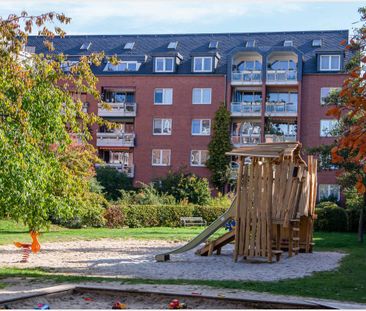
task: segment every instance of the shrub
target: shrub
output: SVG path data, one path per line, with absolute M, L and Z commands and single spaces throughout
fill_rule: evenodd
M 209 186 L 208 179 L 202 178 L 190 173 L 184 173 L 181 171 L 174 173 L 170 172 L 165 178 L 159 179 L 155 182 L 155 186 L 159 191 L 160 193 L 164 193 L 173 196 L 177 202 L 186 201 L 189 203 L 203 205 L 207 204 L 211 198 L 211 194 Z
M 335 208 L 339 207 L 335 202 L 331 201 L 323 201 L 319 203 L 318 203 L 316 207 L 317 209 L 330 208 Z
M 106 209 L 104 213 L 104 217 L 106 221 L 106 226 L 109 228 L 120 228 L 124 226 L 124 215 L 121 206 L 117 205 L 112 205 Z
M 109 200 L 118 200 L 121 196 L 121 190 L 128 190 L 132 189 L 132 182 L 131 178 L 128 178 L 126 174 L 119 171 L 112 167 L 105 167 L 103 166 L 96 169 L 96 179 L 104 189 L 105 197 Z
M 209 224 L 215 220 L 225 212 L 228 207 L 197 206 L 191 205 L 137 205 L 125 206 L 121 206 L 124 216 L 124 224 L 131 228 L 142 227 L 156 227 L 161 226 L 176 227 L 181 225 L 180 220 L 181 217 L 190 217 L 194 216 L 201 217 Z
M 327 231 L 331 232 L 334 231 L 343 232 L 347 231 L 347 214 L 345 210 L 332 202 L 323 202 L 318 205 L 316 209 L 317 219 L 314 225 L 315 230 L 322 231 Z
M 207 205 L 217 207 L 219 206 L 228 208 L 231 204 L 232 201 L 235 196 L 235 194 L 234 193 L 230 193 L 223 195 L 219 192 L 217 196 L 215 197 L 211 197 Z

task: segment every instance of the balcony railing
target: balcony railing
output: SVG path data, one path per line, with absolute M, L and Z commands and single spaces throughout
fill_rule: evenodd
M 133 178 L 134 176 L 134 165 L 127 165 L 119 163 L 104 163 L 102 164 L 96 164 L 96 167 L 101 167 L 103 166 L 112 167 L 116 169 L 120 172 L 124 172 L 128 177 Z
M 260 143 L 260 134 L 243 134 L 239 136 L 233 135 L 231 137 L 232 144 L 235 146 L 254 145 Z
M 134 146 L 135 134 L 133 133 L 114 133 L 98 132 L 97 135 L 97 146 L 100 147 L 132 147 Z
M 109 103 L 107 104 L 111 107 L 109 108 L 105 107 L 101 104 L 98 105 L 98 115 L 102 117 L 135 117 L 136 115 L 137 106 L 136 103 Z
M 232 102 L 231 105 L 231 115 L 234 116 L 257 116 L 261 114 L 261 103 L 255 102 Z
M 277 102 L 267 102 L 266 105 L 265 115 L 276 116 L 297 116 L 297 104 L 293 103 Z
M 284 84 L 282 83 L 288 84 L 292 84 L 297 83 L 297 70 L 267 70 L 267 83 L 280 84 Z
M 266 133 L 265 138 L 266 143 L 279 142 L 296 142 L 296 135 L 279 135 L 271 134 L 267 134 Z
M 256 84 L 261 83 L 262 80 L 261 75 L 261 71 L 259 70 L 250 70 L 252 71 L 247 70 L 246 71 L 238 72 L 232 72 L 232 83 L 237 84 Z

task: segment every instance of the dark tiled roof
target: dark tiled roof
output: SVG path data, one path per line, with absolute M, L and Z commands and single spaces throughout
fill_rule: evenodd
M 191 73 L 191 58 L 192 54 L 210 53 L 218 52 L 221 58 L 215 71 L 218 75 L 227 73 L 227 67 L 228 61 L 233 50 L 240 47 L 244 48 L 246 41 L 255 39 L 256 43 L 256 47 L 263 53 L 267 53 L 270 49 L 277 47 L 282 47 L 285 40 L 293 40 L 293 47 L 303 54 L 303 73 L 309 73 L 316 72 L 316 52 L 321 50 L 324 51 L 339 51 L 341 52 L 345 50 L 341 43 L 344 40 L 348 41 L 348 30 L 337 30 L 335 31 L 273 32 L 263 33 L 234 33 L 212 34 L 134 35 L 83 35 L 67 36 L 64 38 L 54 37 L 53 42 L 56 53 L 62 53 L 75 56 L 84 55 L 93 52 L 98 52 L 103 51 L 108 55 L 112 55 L 116 54 L 131 59 L 135 56 L 141 58 L 147 55 L 149 60 L 140 67 L 138 74 L 147 74 L 152 73 L 152 66 L 151 55 L 162 54 L 173 50 L 167 48 L 170 41 L 178 41 L 177 49 L 173 51 L 180 53 L 183 57 L 183 61 L 178 67 L 177 73 L 186 74 Z M 43 44 L 43 37 L 30 36 L 28 46 L 36 46 L 36 53 L 48 53 Z M 103 73 L 103 66 L 94 70 L 96 74 L 125 74 L 120 72 L 114 72 Z M 313 47 L 311 41 L 315 39 L 322 39 L 322 47 Z M 218 49 L 209 49 L 209 42 L 214 40 L 219 42 Z M 124 45 L 128 42 L 135 42 L 133 50 L 125 50 Z M 83 43 L 87 43 L 92 42 L 88 50 L 80 50 Z M 349 53 L 346 53 L 346 61 L 350 57 Z

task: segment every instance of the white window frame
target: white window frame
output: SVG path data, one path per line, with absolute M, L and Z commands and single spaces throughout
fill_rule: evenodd
M 337 119 L 321 119 L 320 122 L 320 137 L 334 137 L 333 135 L 329 134 L 330 131 L 332 131 L 332 128 L 328 129 L 328 130 L 328 134 L 323 130 L 323 126 L 325 122 L 332 122 L 332 121 L 336 123 L 337 125 L 338 121 Z
M 322 54 L 324 55 L 320 55 L 320 59 L 319 68 L 320 71 L 340 71 L 341 67 L 341 56 L 339 55 L 328 55 Z M 332 58 L 333 57 L 337 57 L 339 61 L 338 66 L 338 68 L 334 69 L 331 68 Z M 325 57 L 329 57 L 328 63 L 328 67 L 330 68 L 322 68 L 323 62 L 323 60 Z
M 162 118 L 154 118 L 153 121 L 153 135 L 161 136 L 165 136 L 173 134 L 172 133 L 172 119 Z M 161 133 L 156 133 L 154 132 L 155 128 L 155 123 L 156 121 L 160 121 L 162 126 L 161 129 Z M 164 122 L 168 122 L 167 121 L 170 123 L 169 126 L 170 131 L 167 133 L 166 133 L 163 131 L 164 127 Z
M 211 104 L 212 102 L 212 88 L 193 88 L 192 93 L 192 104 L 200 104 L 204 105 Z M 209 102 L 203 102 L 204 96 L 204 92 L 206 91 L 209 90 L 209 95 L 210 99 Z M 195 98 L 194 93 L 196 92 L 200 92 L 200 102 L 195 102 Z
M 211 134 L 211 119 L 193 119 L 191 125 L 191 134 L 194 136 L 210 136 Z M 198 133 L 193 133 L 193 122 L 195 121 L 200 121 L 200 132 Z M 209 132 L 207 134 L 203 133 L 203 122 L 205 121 L 209 121 Z
M 174 72 L 174 57 L 156 57 L 155 60 L 154 64 L 155 66 L 155 72 Z M 166 67 L 167 59 L 172 60 L 172 68 L 171 70 L 167 70 Z M 157 66 L 157 62 L 159 61 L 162 60 L 163 62 L 163 68 L 162 70 L 158 70 Z
M 153 166 L 170 166 L 171 164 L 171 149 L 152 149 L 151 158 L 152 167 Z M 164 152 L 168 152 L 169 156 L 169 163 L 165 164 L 162 162 L 163 158 L 163 156 Z M 158 151 L 159 153 L 159 163 L 154 163 L 153 158 L 154 152 L 155 152 Z
M 205 163 L 202 163 L 202 153 L 205 152 L 207 153 L 207 159 L 206 161 L 207 161 L 209 156 L 208 154 L 208 150 L 191 150 L 190 165 L 193 167 L 206 167 L 206 162 Z M 192 163 L 193 157 L 193 152 L 198 152 L 199 158 L 198 164 L 194 164 Z
M 213 70 L 213 60 L 211 56 L 204 56 L 202 57 L 194 57 L 193 60 L 193 71 L 196 72 L 212 72 Z M 205 59 L 210 59 L 210 69 L 206 70 L 204 69 L 204 65 Z M 197 69 L 196 68 L 196 60 L 200 60 L 201 64 L 201 70 Z
M 336 184 L 319 184 L 319 194 L 318 198 L 319 200 L 324 199 L 320 196 L 321 192 L 320 190 L 321 186 L 326 187 L 327 187 L 326 192 L 327 190 L 327 196 L 325 197 L 324 198 L 326 198 L 330 197 L 332 193 L 331 191 L 331 187 L 336 187 L 337 189 L 337 199 L 339 202 L 340 198 L 340 185 Z
M 173 103 L 173 88 L 156 88 L 154 91 L 154 105 L 172 105 Z M 157 91 L 159 91 L 162 90 L 163 96 L 163 102 L 161 103 L 157 103 L 155 100 L 155 95 Z M 166 101 L 168 96 L 167 97 L 168 92 L 171 92 L 171 102 Z
M 116 65 L 111 64 L 113 63 L 108 62 L 103 70 L 104 71 L 111 72 L 115 71 L 128 72 L 134 72 L 139 70 L 140 65 L 141 64 L 135 61 L 121 61 Z M 128 67 L 131 64 L 135 64 L 136 68 L 136 70 L 129 70 Z M 127 65 L 125 70 L 119 69 L 119 65 L 120 66 L 123 64 Z
M 322 91 L 326 89 L 330 90 L 328 91 L 328 95 L 325 97 L 328 97 L 330 93 L 334 91 L 338 91 L 341 90 L 341 87 L 322 87 L 320 90 L 320 102 L 321 106 L 324 106 L 326 104 L 323 100 L 323 98 L 326 98 L 322 96 Z

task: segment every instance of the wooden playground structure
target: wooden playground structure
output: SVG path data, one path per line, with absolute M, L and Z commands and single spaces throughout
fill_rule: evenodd
M 312 252 L 313 224 L 315 217 L 315 209 L 317 185 L 317 160 L 309 155 L 307 163 L 300 157 L 301 143 L 295 142 L 293 143 L 269 143 L 235 149 L 227 154 L 237 156 L 239 160 L 239 168 L 237 180 L 237 194 L 233 216 L 235 220 L 235 226 L 232 231 L 227 233 L 215 240 L 207 243 L 204 247 L 198 250 L 197 254 L 204 256 L 221 253 L 221 249 L 224 245 L 234 241 L 234 260 L 237 261 L 241 257 L 245 259 L 262 258 L 271 263 L 274 256 L 278 262 L 283 251 L 288 251 L 289 256 L 296 255 L 300 252 Z

